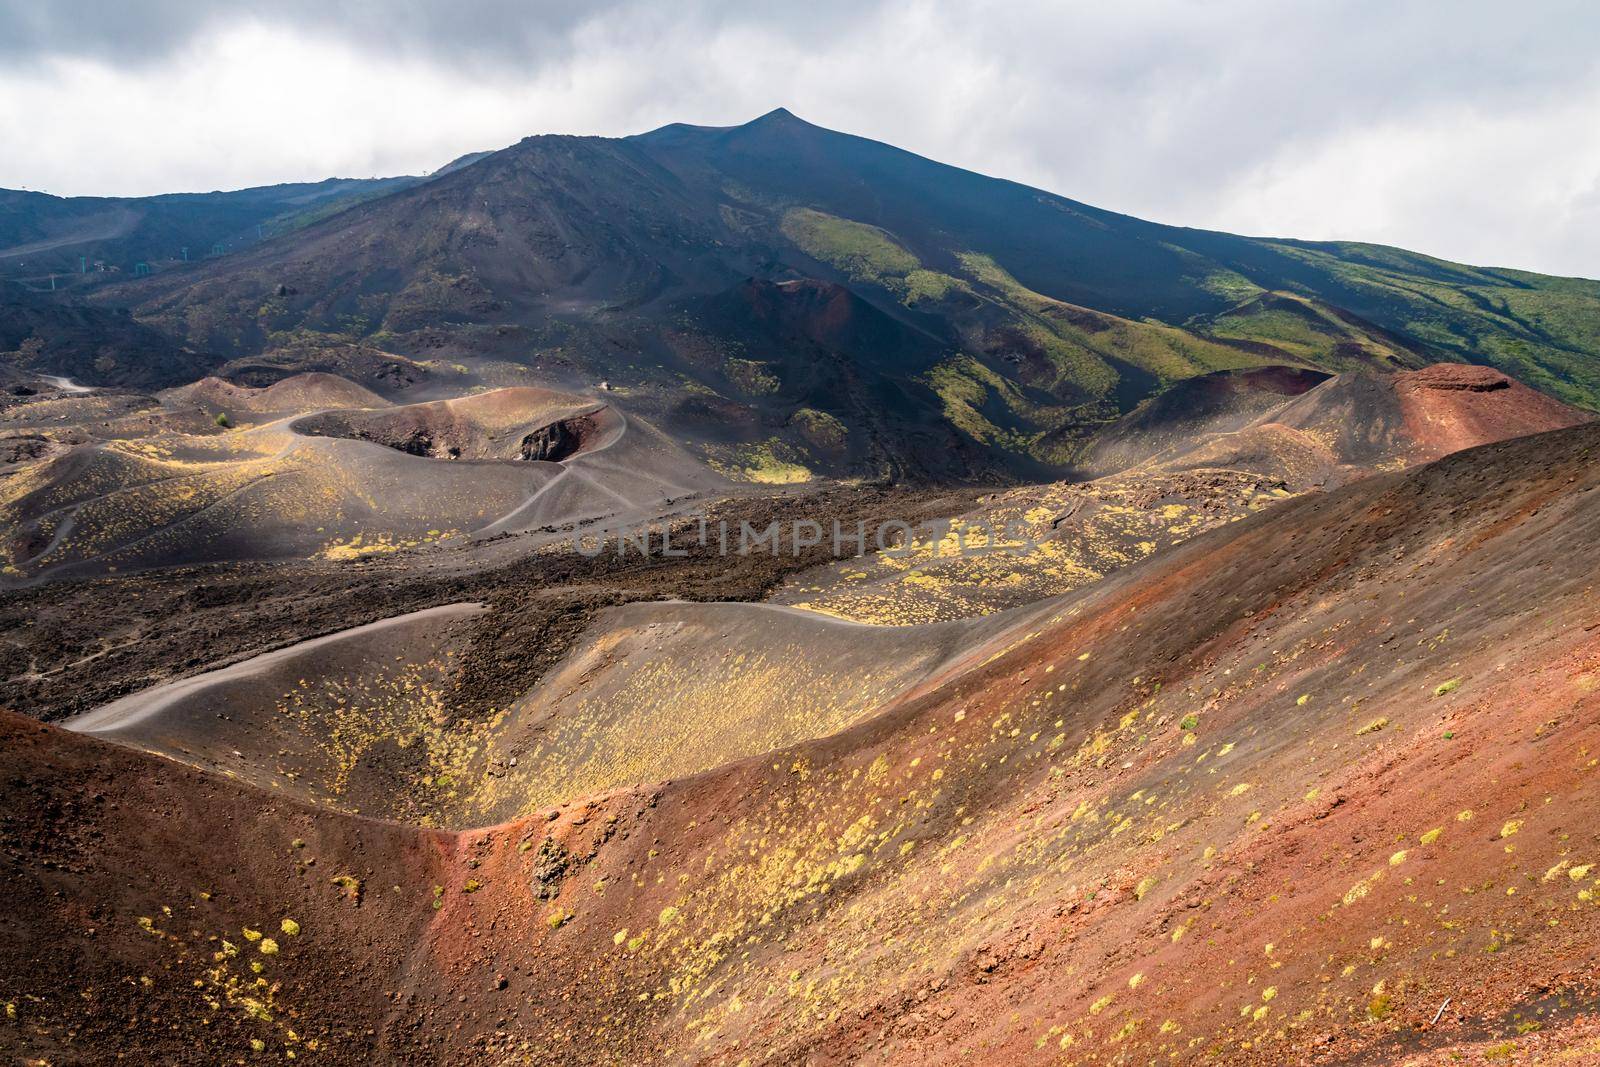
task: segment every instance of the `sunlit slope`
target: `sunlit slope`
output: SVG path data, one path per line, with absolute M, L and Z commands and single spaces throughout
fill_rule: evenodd
M 412 547 L 482 525 L 518 506 L 557 473 L 531 464 L 472 466 L 432 463 L 374 443 L 304 437 L 277 423 L 224 438 L 167 438 L 95 447 L 83 460 L 77 452 L 29 474 L 40 488 L 8 499 L 0 513 L 12 535 L 11 569 L 24 576 L 136 569 L 232 559 L 326 556 L 345 558 Z
M 335 810 L 459 827 L 500 821 L 605 791 L 688 775 L 835 732 L 866 717 L 944 668 L 983 632 L 968 623 L 899 630 L 863 627 L 784 608 L 757 605 L 671 603 L 632 604 L 602 612 L 563 660 L 520 700 L 482 715 L 465 715 L 457 688 L 462 654 L 476 635 L 477 605 L 449 605 L 353 628 L 140 692 L 71 720 L 68 727 Z
M 163 761 L 2 717 L 13 924 L 0 925 L 0 993 L 17 1006 L 0 1033 L 27 1053 L 65 1060 L 131 1045 L 176 1062 L 235 1058 L 251 1047 L 336 1063 L 399 1060 L 583 1063 L 825 1059 L 896 1063 L 1189 1061 L 1273 1065 L 1337 1054 L 1354 1062 L 1449 1062 L 1452 1053 L 1582 1060 L 1596 1033 L 1582 1021 L 1600 943 L 1600 796 L 1594 789 L 1600 661 L 1592 563 L 1600 532 L 1600 432 L 1589 426 L 1479 448 L 1298 500 L 1203 536 L 955 645 L 941 667 L 836 731 L 706 770 L 552 803 L 526 818 L 450 835 L 321 810 Z M 674 649 L 675 603 L 619 629 L 618 658 L 578 650 L 561 671 L 623 691 Z M 760 630 L 706 625 L 704 647 Z M 855 653 L 806 639 L 818 665 Z
M 329 635 L 129 696 L 64 724 L 69 728 L 331 809 L 405 819 L 430 816 L 475 765 L 483 735 L 477 724 L 459 724 L 452 705 L 458 656 L 471 638 L 471 621 L 483 610 L 480 605 L 462 604 L 430 609 Z
M 206 377 L 192 384 L 167 391 L 164 395 L 170 403 L 195 405 L 211 415 L 236 420 L 243 415 L 283 415 L 308 412 L 328 408 L 376 408 L 388 406 L 388 402 L 374 392 L 345 378 L 331 374 L 314 372 L 291 375 L 264 387 L 254 387 L 239 385 L 218 377 Z
M 140 569 L 225 560 L 324 557 L 344 560 L 391 553 L 473 533 L 558 525 L 585 519 L 650 517 L 664 502 L 720 486 L 723 480 L 647 426 L 594 399 L 535 388 L 507 388 L 429 404 L 321 412 L 203 436 L 169 432 L 81 447 L 18 472 L 0 488 L 0 530 L 4 530 L 9 576 L 20 579 Z
M 556 1059 L 737 1059 L 758 1044 L 768 1057 L 956 1063 L 969 1056 L 1075 1063 L 1198 1057 L 1261 1064 L 1300 1060 L 1336 1033 L 1343 1052 L 1381 1063 L 1407 1049 L 1526 1034 L 1557 997 L 1577 998 L 1596 961 L 1600 854 L 1593 834 L 1596 661 L 1591 566 L 1598 529 L 1591 427 L 1456 455 L 1412 474 L 1371 478 L 1331 496 L 1305 498 L 1133 568 L 1014 633 L 984 664 L 842 733 L 780 754 L 480 834 L 473 918 L 536 940 L 540 974 L 520 989 L 523 1025 L 539 1036 L 583 1034 Z M 588 991 L 580 1003 L 559 995 L 569 985 Z M 444 1026 L 461 1017 L 440 997 Z M 1553 1032 L 1571 1015 L 1543 1016 Z
M 1284 367 L 1197 378 L 1143 405 L 1104 431 L 1083 451 L 1081 460 L 1096 479 L 1025 487 L 993 494 L 979 508 L 944 527 L 925 529 L 907 548 L 849 560 L 792 578 L 774 599 L 857 621 L 904 624 L 983 615 L 1081 587 L 1159 550 L 1307 491 L 1325 489 L 1378 472 L 1420 465 L 1462 448 L 1578 424 L 1593 417 L 1487 368 L 1456 363 L 1389 375 L 1353 371 L 1315 383 L 1318 377 Z
M 651 603 L 611 609 L 604 613 L 571 653 L 513 708 L 488 750 L 493 774 L 475 801 L 480 821 L 532 813 L 545 807 L 613 789 L 699 773 L 739 759 L 833 733 L 870 715 L 941 667 L 975 638 L 973 626 L 962 624 L 928 628 L 872 629 L 777 607 L 737 604 Z

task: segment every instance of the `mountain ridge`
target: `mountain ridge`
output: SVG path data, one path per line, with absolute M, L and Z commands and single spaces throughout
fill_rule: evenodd
M 1600 406 L 1600 283 L 1460 265 L 1378 245 L 1251 238 L 1153 223 L 924 158 L 890 145 L 816 126 L 781 108 L 736 127 L 672 124 L 625 138 L 535 135 L 419 182 L 348 205 L 239 252 L 95 289 L 88 299 L 123 306 L 188 350 L 214 355 L 213 365 L 293 347 L 363 344 L 415 359 L 508 360 L 560 375 L 563 386 L 622 383 L 648 416 L 667 419 L 686 405 L 731 413 L 743 436 L 732 444 L 704 443 L 707 456 L 745 470 L 766 454 L 811 476 L 881 476 L 928 467 L 864 442 L 883 433 L 852 422 L 861 399 L 847 392 L 833 408 L 799 404 L 743 324 L 706 314 L 751 279 L 776 284 L 810 278 L 843 287 L 909 332 L 934 339 L 943 356 L 913 371 L 887 373 L 897 391 L 921 396 L 907 426 L 938 419 L 971 447 L 938 477 L 1013 478 L 1063 473 L 1093 428 L 1193 375 L 1274 364 L 1335 373 L 1364 366 L 1397 371 L 1449 360 L 1489 364 L 1569 403 Z M 812 410 L 842 425 L 846 447 L 828 450 L 803 431 Z M 844 353 L 853 380 L 870 381 L 887 374 L 870 350 Z

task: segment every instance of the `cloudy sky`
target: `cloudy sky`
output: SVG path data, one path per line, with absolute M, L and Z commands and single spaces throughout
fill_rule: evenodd
M 773 6 L 738 0 L 544 2 L 540 0 L 277 0 L 273 3 L 171 0 L 0 1 L 0 185 L 71 194 L 135 194 L 427 171 L 464 152 L 502 146 L 536 131 L 621 135 L 676 121 L 726 126 L 784 105 L 808 120 L 1149 219 L 1255 234 L 1381 241 L 1470 262 L 1600 278 L 1600 7 L 1582 0 L 1305 0 L 1143 0 L 982 3 L 814 0 Z

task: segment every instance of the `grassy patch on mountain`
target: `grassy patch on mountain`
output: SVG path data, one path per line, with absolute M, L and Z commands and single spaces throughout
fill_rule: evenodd
M 904 279 L 905 291 L 902 300 L 911 307 L 924 302 L 935 302 L 945 299 L 953 290 L 966 288 L 965 283 L 947 274 L 925 269 L 918 269 L 910 272 Z
M 1355 244 L 1304 246 L 1274 243 L 1273 249 L 1328 279 L 1325 299 L 1452 357 L 1492 365 L 1567 402 L 1600 409 L 1600 305 L 1600 282 L 1548 277 L 1524 272 L 1463 266 L 1397 249 Z
M 838 269 L 854 280 L 886 285 L 911 273 L 921 266 L 920 261 L 885 231 L 876 227 L 805 208 L 795 208 L 784 214 L 781 225 L 782 233 L 809 255 Z
M 1427 361 L 1374 329 L 1365 328 L 1352 316 L 1342 316 L 1320 301 L 1287 292 L 1260 293 L 1196 329 L 1213 338 L 1273 347 L 1284 354 L 1284 362 L 1293 362 L 1337 372 L 1366 367 L 1418 367 Z
M 830 414 L 810 408 L 801 408 L 795 412 L 790 421 L 799 431 L 808 444 L 820 450 L 837 452 L 845 449 L 849 434 L 848 428 L 837 418 Z
M 731 358 L 723 363 L 724 374 L 748 396 L 765 396 L 777 392 L 781 384 L 780 380 L 769 372 L 769 364 L 759 361 Z
M 1264 291 L 1260 286 L 1234 271 L 1209 267 L 1204 268 L 1198 286 L 1206 291 L 1231 300 L 1243 301 Z
M 769 485 L 798 484 L 811 481 L 814 473 L 808 468 L 783 456 L 791 451 L 782 441 L 774 440 L 737 449 L 728 463 L 711 460 L 709 464 L 725 475 L 736 480 Z
M 1028 324 L 1030 335 L 1041 343 L 1061 367 L 1063 378 L 1091 395 L 1106 396 L 1122 379 L 1113 361 L 1125 362 L 1165 383 L 1213 371 L 1256 366 L 1266 361 L 1248 350 L 1199 337 L 1179 328 L 1155 323 L 1137 322 L 1059 301 L 1027 288 L 988 255 L 967 251 L 958 257 L 974 279 Z
M 939 397 L 944 417 L 956 428 L 978 443 L 1048 462 L 1065 462 L 1068 457 L 1061 449 L 1046 444 L 1050 433 L 1067 425 L 1079 408 L 1041 404 L 1029 399 L 1019 385 L 969 356 L 957 356 L 938 365 L 925 375 L 924 382 Z
M 943 301 L 952 291 L 969 288 L 962 279 L 927 268 L 890 233 L 877 227 L 806 208 L 794 208 L 784 215 L 781 224 L 782 233 L 809 255 L 838 269 L 854 281 L 875 284 L 889 290 L 908 306 Z

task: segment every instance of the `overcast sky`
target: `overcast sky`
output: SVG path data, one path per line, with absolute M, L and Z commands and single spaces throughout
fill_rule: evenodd
M 135 194 L 427 171 L 466 151 L 501 147 L 533 132 L 629 134 L 674 121 L 726 126 L 784 105 L 807 120 L 1149 219 L 1254 234 L 1381 241 L 1469 262 L 1600 278 L 1600 5 L 1574 0 L 1304 0 L 1128 0 L 1003 4 L 811 0 L 770 6 L 739 0 L 541 2 L 537 0 L 277 0 L 273 4 L 176 0 L 0 0 L 0 185 L 69 194 Z

